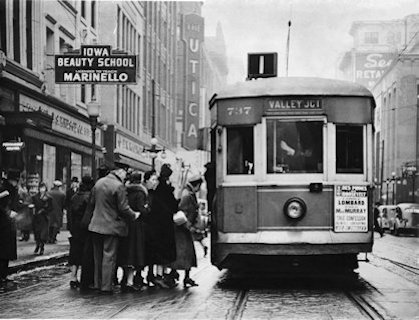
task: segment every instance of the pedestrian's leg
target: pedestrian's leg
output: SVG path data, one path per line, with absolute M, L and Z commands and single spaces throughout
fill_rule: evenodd
M 2 282 L 2 283 L 6 281 L 8 273 L 8 266 L 9 260 L 1 259 L 0 260 L 0 282 Z
M 70 282 L 70 287 L 72 288 L 76 288 L 78 285 L 77 274 L 78 266 L 74 265 L 72 265 L 71 268 L 71 274 L 72 280 Z
M 39 255 L 43 255 L 44 253 L 44 246 L 45 244 L 41 239 L 40 244 L 39 248 L 40 247 Z
M 89 287 L 90 286 L 94 284 L 94 264 L 93 243 L 92 236 L 90 232 L 86 235 L 83 251 L 83 256 L 81 270 L 81 279 L 80 281 L 82 290 L 83 289 L 88 289 Z
M 102 283 L 102 272 L 103 250 L 103 236 L 99 234 L 93 233 L 92 237 L 93 241 L 94 263 L 94 287 L 99 290 L 101 289 Z
M 112 290 L 113 279 L 116 266 L 116 262 L 118 247 L 118 243 L 119 239 L 115 236 L 104 236 L 103 247 L 102 273 L 102 283 L 101 290 L 107 292 L 111 292 Z

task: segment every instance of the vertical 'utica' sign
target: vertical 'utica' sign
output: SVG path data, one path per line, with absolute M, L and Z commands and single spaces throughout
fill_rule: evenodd
M 111 46 L 103 45 L 87 45 L 81 47 L 80 52 L 66 54 L 64 55 L 55 55 L 55 83 L 89 83 L 112 84 L 118 83 L 123 84 L 132 83 L 136 83 L 137 55 L 116 54 L 112 54 Z

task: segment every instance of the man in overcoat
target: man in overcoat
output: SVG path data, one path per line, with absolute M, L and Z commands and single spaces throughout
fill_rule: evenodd
M 137 219 L 141 213 L 133 211 L 130 207 L 128 203 L 124 181 L 126 177 L 126 170 L 120 167 L 114 169 L 106 176 L 98 180 L 92 190 L 91 199 L 91 204 L 94 208 L 92 218 L 88 229 L 92 232 L 95 268 L 94 283 L 95 288 L 104 294 L 113 294 L 112 286 L 114 273 L 115 271 L 119 237 L 126 237 L 128 234 L 128 228 L 127 221 Z
M 59 180 L 55 180 L 53 183 L 53 188 L 49 191 L 49 195 L 52 199 L 52 209 L 49 215 L 49 243 L 56 243 L 56 238 L 62 226 L 63 218 L 63 212 L 66 202 L 66 198 L 65 193 L 61 190 L 62 182 Z

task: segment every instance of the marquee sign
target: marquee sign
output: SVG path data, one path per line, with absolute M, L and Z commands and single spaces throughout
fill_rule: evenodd
M 81 46 L 80 54 L 55 55 L 55 82 L 63 84 L 95 83 L 106 84 L 113 84 L 117 83 L 121 84 L 136 83 L 137 56 L 133 55 L 117 54 L 112 54 L 111 46 L 97 45 Z

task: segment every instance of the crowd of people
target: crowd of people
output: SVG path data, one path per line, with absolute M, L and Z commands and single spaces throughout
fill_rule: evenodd
M 58 180 L 54 181 L 52 189 L 48 191 L 47 184 L 40 182 L 37 194 L 30 194 L 25 187 L 18 186 L 18 176 L 10 172 L 0 186 L 0 283 L 7 282 L 8 261 L 16 259 L 16 225 L 21 233 L 20 241 L 28 241 L 32 230 L 36 244 L 34 254 L 43 255 L 45 244 L 56 242 L 56 237 L 63 225 L 63 213 L 67 211 L 67 227 L 71 234 L 70 241 L 69 263 L 71 270 L 70 287 L 82 291 L 94 290 L 104 294 L 112 294 L 117 284 L 123 292 L 136 292 L 148 287 L 174 288 L 180 280 L 180 270 L 184 271 L 182 280 L 184 288 L 198 285 L 190 276 L 190 270 L 198 265 L 193 241 L 200 241 L 206 257 L 208 249 L 202 241 L 206 234 L 206 225 L 202 221 L 202 216 L 196 193 L 200 190 L 203 179 L 200 175 L 191 175 L 187 178 L 180 199 L 175 199 L 174 188 L 170 181 L 172 170 L 169 164 L 163 164 L 158 174 L 155 170 L 143 173 L 129 170 L 127 166 L 118 163 L 112 168 L 102 166 L 98 171 L 99 178 L 95 183 L 91 176 L 84 176 L 80 181 L 75 177 L 65 194 L 61 189 L 63 184 Z M 122 272 L 122 277 L 118 277 L 118 269 Z M 181 219 L 173 218 L 180 215 Z

